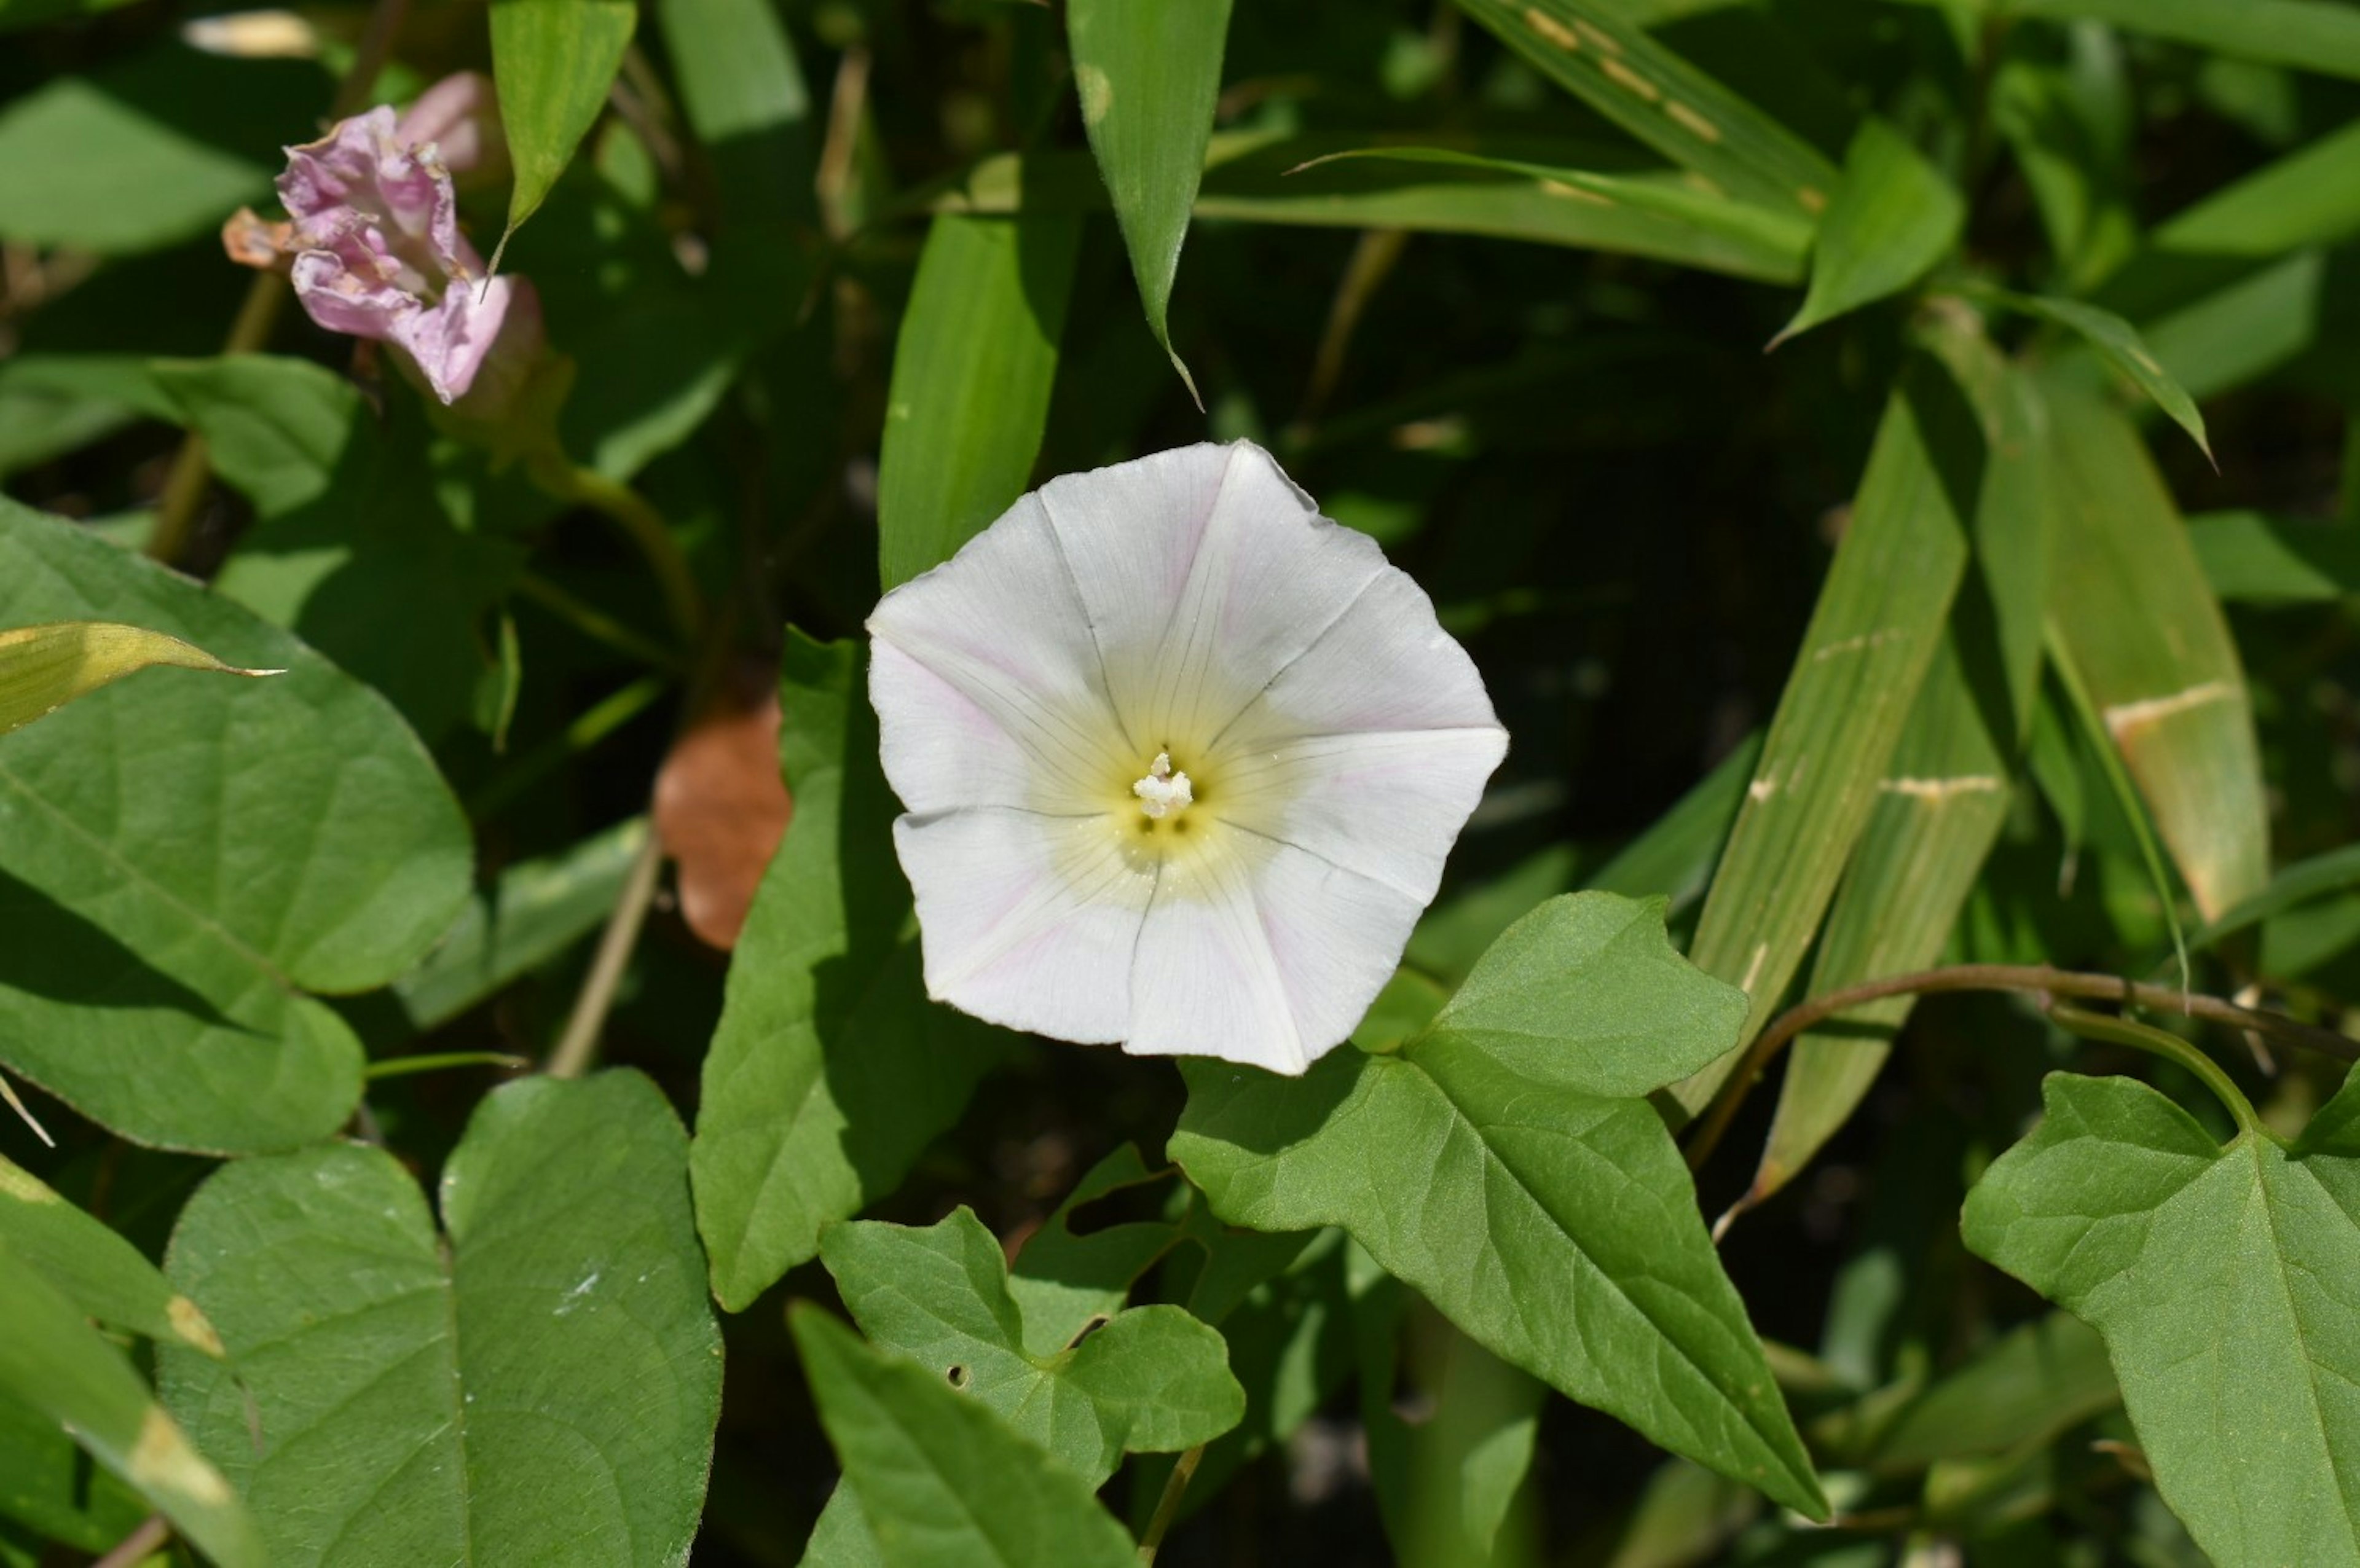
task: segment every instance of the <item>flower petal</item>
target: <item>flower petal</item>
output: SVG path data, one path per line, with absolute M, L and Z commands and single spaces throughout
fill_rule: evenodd
M 888 781 L 909 811 L 923 815 L 977 806 L 1000 806 L 1053 813 L 1076 803 L 1055 789 L 1044 789 L 1042 772 L 1027 751 L 988 710 L 890 642 L 880 637 L 872 641 L 869 694 L 880 718 L 881 759 Z
M 1354 604 L 1237 715 L 1217 743 L 1218 749 L 1253 750 L 1275 741 L 1312 735 L 1447 728 L 1498 728 L 1497 720 L 1474 662 L 1437 622 L 1431 602 L 1413 579 L 1389 565 Z
M 393 340 L 405 321 L 423 311 L 419 299 L 398 287 L 347 267 L 337 256 L 324 250 L 305 251 L 295 258 L 290 274 L 294 292 L 311 320 L 325 330 L 369 339 Z
M 501 276 L 482 284 L 453 284 L 438 305 L 396 320 L 390 337 L 412 356 L 435 395 L 447 406 L 467 392 L 498 337 L 516 291 L 516 279 Z
M 928 994 L 971 1014 L 1007 1027 L 1083 1043 L 1110 1043 L 1121 1039 L 1131 1010 L 1131 964 L 1155 879 L 1131 864 L 1102 817 L 1067 819 L 988 806 L 929 817 L 904 815 L 894 823 L 896 851 L 915 893 Z
M 1243 831 L 1291 845 L 1386 886 L 1422 906 L 1434 898 L 1449 849 L 1480 800 L 1484 783 L 1506 754 L 1506 735 L 1495 726 L 1310 736 L 1280 742 L 1220 765 L 1218 795 L 1209 804 L 1227 831 Z
M 1225 446 L 1196 446 L 1051 482 L 1040 494 L 1103 649 L 1109 687 L 1129 729 L 1142 742 L 1199 745 L 1318 637 L 1387 567 L 1374 541 L 1323 518 L 1262 448 L 1242 441 Z
M 1394 969 L 1423 903 L 1290 845 L 1259 842 L 1236 852 L 1207 855 L 1181 873 L 1168 869 L 1142 929 L 1131 976 L 1131 1018 L 1123 1049 L 1133 1054 L 1210 1055 L 1295 1076 L 1348 1037 Z
M 1021 747 L 1029 768 L 1023 794 L 1005 780 L 978 781 L 978 800 L 1081 804 L 1102 800 L 1132 752 L 1108 701 L 1096 637 L 1037 495 L 1027 495 L 946 563 L 888 593 L 869 617 L 867 627 L 880 644 L 890 644 L 986 713 Z M 954 740 L 959 731 L 945 724 L 910 737 L 901 763 L 909 778 L 940 777 L 954 767 L 990 768 L 1005 762 L 1006 753 L 918 757 L 919 752 Z M 924 809 L 905 794 L 905 805 Z

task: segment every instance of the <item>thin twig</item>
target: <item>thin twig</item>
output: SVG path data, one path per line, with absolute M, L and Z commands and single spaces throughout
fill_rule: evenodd
M 1205 1453 L 1205 1445 L 1200 1443 L 1184 1452 L 1175 1462 L 1150 1523 L 1140 1542 L 1137 1554 L 1140 1568 L 1151 1568 L 1165 1534 L 1175 1520 L 1188 1485 Z
M 560 1042 L 551 1054 L 545 1069 L 550 1076 L 562 1079 L 578 1077 L 588 1068 L 658 885 L 663 857 L 660 835 L 651 830 L 647 834 L 610 916 L 591 968 Z
M 163 1548 L 171 1537 L 171 1528 L 160 1515 L 151 1515 L 120 1543 L 93 1564 L 92 1568 L 131 1568 Z
M 57 1146 L 55 1140 L 16 1093 L 14 1087 L 4 1075 L 0 1075 L 0 1098 L 24 1121 L 47 1147 L 54 1149 Z
M 1754 1042 L 1688 1145 L 1690 1170 L 1699 1169 L 1720 1141 L 1743 1100 L 1770 1062 L 1792 1040 L 1817 1025 L 1851 1008 L 1895 996 L 1962 992 L 2012 992 L 2107 1001 L 2194 1018 L 2259 1034 L 2348 1062 L 2360 1061 L 2360 1044 L 2344 1035 L 2274 1013 L 2247 1008 L 2223 999 L 2107 975 L 2065 971 L 2043 965 L 1964 964 L 1887 977 L 1841 989 L 1798 1004 L 1772 1022 Z
M 148 556 L 169 564 L 186 553 L 197 513 L 209 491 L 212 475 L 209 451 L 202 436 L 192 432 L 183 438 L 159 494 L 157 515 L 145 549 Z M 377 0 L 329 111 L 331 122 L 350 116 L 366 103 L 388 59 L 410 0 Z M 289 292 L 288 279 L 275 272 L 263 272 L 253 279 L 222 349 L 224 355 L 257 352 L 266 345 Z

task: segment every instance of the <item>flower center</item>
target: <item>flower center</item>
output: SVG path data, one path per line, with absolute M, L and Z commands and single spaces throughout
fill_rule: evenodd
M 1158 751 L 1148 773 L 1131 785 L 1131 794 L 1138 799 L 1141 811 L 1149 821 L 1161 821 L 1178 815 L 1194 801 L 1193 785 L 1187 772 L 1174 769 L 1168 751 Z

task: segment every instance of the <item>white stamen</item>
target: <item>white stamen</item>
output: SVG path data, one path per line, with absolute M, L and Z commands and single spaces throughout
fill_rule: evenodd
M 1161 820 L 1193 803 L 1192 782 L 1186 773 L 1174 771 L 1168 753 L 1160 751 L 1153 760 L 1149 774 L 1132 784 L 1132 792 L 1140 800 L 1142 812 L 1150 820 Z

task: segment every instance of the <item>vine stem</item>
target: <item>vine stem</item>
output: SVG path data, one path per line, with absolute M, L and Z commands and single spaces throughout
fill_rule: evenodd
M 183 437 L 159 493 L 156 517 L 144 549 L 148 557 L 171 565 L 186 553 L 198 512 L 211 486 L 210 451 L 202 436 L 191 432 Z M 377 0 L 330 111 L 331 122 L 349 116 L 366 104 L 386 63 L 410 0 Z M 266 345 L 290 292 L 289 279 L 273 271 L 255 276 L 223 345 L 224 355 L 257 352 Z
M 553 495 L 597 510 L 618 525 L 639 551 L 656 577 L 669 614 L 681 636 L 692 644 L 698 640 L 704 621 L 704 606 L 692 570 L 660 512 L 634 489 L 584 465 L 560 461 L 534 464 L 531 476 Z
M 1818 1024 L 1855 1007 L 1896 996 L 1963 992 L 2023 992 L 2047 996 L 2110 1001 L 2195 1018 L 2246 1030 L 2349 1062 L 2360 1061 L 2360 1041 L 2278 1014 L 2245 1007 L 2224 999 L 2106 975 L 2060 970 L 2043 965 L 1962 964 L 1886 977 L 1830 992 L 1799 1004 L 1779 1016 L 1756 1038 L 1688 1145 L 1688 1163 L 1693 1171 L 1710 1155 L 1764 1070 L 1791 1041 Z
M 650 829 L 628 871 L 626 883 L 609 916 L 592 966 L 561 1040 L 549 1057 L 544 1070 L 552 1078 L 567 1079 L 582 1076 L 593 1059 L 606 1020 L 636 944 L 659 881 L 663 856 L 660 835 Z
M 1184 1452 L 1175 1462 L 1153 1517 L 1138 1548 L 1139 1568 L 1152 1568 L 1163 1540 L 1176 1517 L 1178 1509 L 1193 1475 L 1204 1457 L 1205 1445 L 1200 1443 Z
M 2092 1013 L 2060 1004 L 2049 1010 L 2049 1016 L 2064 1029 L 2085 1038 L 2127 1045 L 2177 1063 L 2199 1078 L 2230 1114 L 2245 1135 L 2267 1136 L 2254 1106 L 2220 1065 L 2203 1052 L 2170 1033 L 2131 1019 Z

